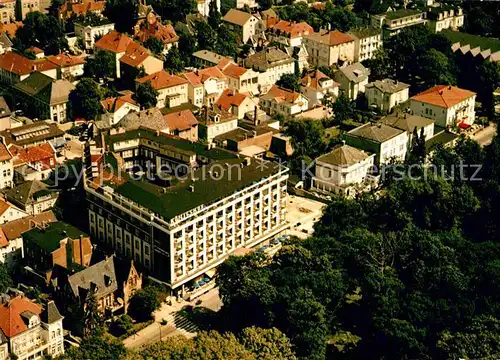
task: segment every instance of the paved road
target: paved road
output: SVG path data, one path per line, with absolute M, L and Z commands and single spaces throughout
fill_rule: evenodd
M 475 134 L 471 136 L 471 138 L 477 141 L 480 145 L 485 146 L 491 143 L 491 142 L 493 138 L 496 134 L 496 126 L 492 123 L 491 125 L 483 129 Z

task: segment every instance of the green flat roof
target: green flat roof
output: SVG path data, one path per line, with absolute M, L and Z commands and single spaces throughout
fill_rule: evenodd
M 425 147 L 427 152 L 433 151 L 435 147 L 437 144 L 441 144 L 444 146 L 458 138 L 458 135 L 451 133 L 447 132 L 443 132 L 433 137 L 425 142 Z
M 482 51 L 490 49 L 492 53 L 500 51 L 500 40 L 495 38 L 483 37 L 471 34 L 450 30 L 445 30 L 440 32 L 453 43 L 459 42 L 461 46 L 470 45 L 471 49 L 476 47 L 480 47 Z
M 252 158 L 251 165 L 239 166 L 244 160 L 238 158 L 225 161 L 218 161 L 197 169 L 188 179 L 180 180 L 174 185 L 167 188 L 155 185 L 147 181 L 129 180 L 121 185 L 105 184 L 114 187 L 115 192 L 122 195 L 168 220 L 176 216 L 202 205 L 208 205 L 226 197 L 237 191 L 249 186 L 253 183 L 278 172 L 280 165 L 276 163 L 266 162 L 262 163 Z M 210 170 L 218 173 L 219 180 L 214 179 L 210 174 Z M 190 191 L 190 185 L 194 185 L 194 191 Z M 227 165 L 230 165 L 229 171 Z
M 62 222 L 47 223 L 45 229 L 34 228 L 22 234 L 23 241 L 31 242 L 48 251 L 52 252 L 59 248 L 60 244 L 60 241 L 68 237 L 72 239 L 77 239 L 81 236 L 87 237 L 89 236 L 72 225 Z
M 111 135 L 109 138 L 112 144 L 123 141 L 132 140 L 139 138 L 156 142 L 160 144 L 174 147 L 178 149 L 190 152 L 216 160 L 220 160 L 233 159 L 237 158 L 237 155 L 229 151 L 223 149 L 217 148 L 208 149 L 207 146 L 200 143 L 191 142 L 187 140 L 176 138 L 162 134 L 158 136 L 155 131 L 143 128 L 129 131 L 119 134 Z

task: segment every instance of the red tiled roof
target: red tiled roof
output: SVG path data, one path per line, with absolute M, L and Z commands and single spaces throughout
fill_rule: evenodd
M 268 99 L 273 99 L 278 102 L 286 102 L 293 103 L 300 97 L 300 93 L 285 89 L 275 85 L 273 85 L 269 91 L 262 97 Z
M 476 93 L 463 89 L 454 86 L 442 85 L 437 85 L 431 88 L 412 97 L 411 99 L 445 108 L 449 108 L 477 94 Z
M 8 302 L 7 304 L 0 304 L 0 328 L 5 335 L 9 338 L 13 337 L 24 331 L 28 330 L 28 328 L 21 316 L 22 312 L 29 311 L 37 315 L 40 315 L 42 308 L 28 299 L 23 297 L 16 297 Z
M 47 58 L 46 59 L 57 66 L 61 67 L 62 68 L 74 66 L 83 64 L 86 62 L 85 61 L 82 57 L 74 56 L 68 54 L 60 53 L 62 54 L 45 57 Z
M 299 37 L 313 33 L 314 29 L 306 22 L 300 22 L 300 23 L 285 21 L 286 20 L 281 20 L 269 28 L 274 32 L 282 33 L 286 35 L 291 38 Z
M 1 228 L 0 231 L 0 248 L 5 247 L 9 245 L 9 242 L 3 230 Z
M 182 110 L 182 111 L 171 113 L 163 116 L 166 121 L 170 131 L 183 131 L 191 129 L 194 126 L 198 124 L 198 122 L 196 118 L 190 110 Z
M 308 38 L 313 40 L 319 42 L 332 46 L 339 45 L 345 43 L 352 42 L 355 40 L 349 35 L 336 30 L 332 31 L 322 31 L 308 35 Z
M 23 26 L 23 24 L 21 21 L 17 21 L 19 22 L 15 22 L 6 24 L 0 24 L 0 32 L 6 32 L 11 38 L 15 37 L 15 34 L 18 29 L 19 28 Z
M 131 38 L 114 30 L 100 38 L 95 44 L 95 47 L 108 51 L 116 53 L 121 53 L 126 51 L 129 44 L 133 42 Z
M 160 40 L 165 44 L 176 43 L 179 39 L 179 38 L 175 31 L 174 27 L 170 24 L 163 25 L 157 18 L 153 12 L 150 12 L 145 20 L 141 21 L 137 24 L 137 30 L 135 36 L 141 43 L 152 37 L 156 38 Z
M 29 74 L 34 71 L 32 63 L 30 60 L 17 53 L 10 51 L 0 55 L 0 68 L 13 73 L 20 75 L 24 75 Z
M 216 65 L 220 70 L 224 70 L 227 66 L 233 63 L 231 59 L 225 58 L 224 58 Z
M 162 89 L 183 84 L 187 84 L 187 80 L 179 76 L 170 74 L 165 71 L 160 71 L 144 77 L 137 80 L 138 83 L 144 83 L 151 80 L 151 84 L 154 89 Z
M 125 54 L 120 58 L 120 62 L 122 62 L 133 67 L 137 67 L 141 65 L 149 56 L 149 50 L 138 44 L 133 42 L 131 42 L 126 49 Z
M 127 103 L 134 104 L 132 105 L 137 105 L 137 103 L 133 100 L 132 95 L 132 93 L 116 97 L 112 97 L 102 100 L 101 103 L 105 110 L 111 113 L 114 105 L 114 111 L 118 110 L 119 109 L 124 105 Z
M 230 89 L 226 89 L 221 95 L 215 104 L 220 108 L 227 111 L 231 109 L 233 105 L 234 106 L 240 106 L 247 97 L 247 96 L 243 94 Z
M 36 55 L 44 53 L 44 50 L 41 49 L 37 47 L 34 46 L 29 48 L 26 50 L 31 51 Z
M 331 78 L 330 78 L 319 70 L 312 70 L 307 72 L 307 74 L 300 79 L 299 82 L 302 86 L 310 88 L 316 90 L 321 90 L 320 82 L 322 82 L 319 80 L 331 80 Z M 339 87 L 340 85 L 339 83 L 335 82 L 333 82 L 334 87 Z
M 0 144 L 0 161 L 4 161 L 9 160 L 12 158 L 12 155 L 7 148 L 5 144 L 1 143 Z
M 210 78 L 215 78 L 219 80 L 225 80 L 226 78 L 222 72 L 216 67 L 210 67 L 204 69 L 182 74 L 180 75 L 184 77 L 194 86 L 200 85 Z
M 10 208 L 11 204 L 7 202 L 7 201 L 2 198 L 0 198 L 0 216 L 2 215 Z
M 31 60 L 33 71 L 37 71 L 41 72 L 49 70 L 56 69 L 57 67 L 56 65 L 46 59 L 47 58 L 43 58 L 41 59 L 37 59 Z
M 246 73 L 247 71 L 247 69 L 243 67 L 241 67 L 235 64 L 230 64 L 222 70 L 223 74 L 230 77 L 236 78 L 240 77 Z
M 50 143 L 43 143 L 33 147 L 25 148 L 12 144 L 9 147 L 9 149 L 15 158 L 14 163 L 16 166 L 27 163 L 35 163 L 55 157 L 55 150 Z M 52 167 L 55 167 L 55 161 L 54 164 Z
M 81 3 L 72 4 L 71 9 L 71 10 L 73 14 L 82 15 L 86 14 L 88 12 L 101 12 L 104 10 L 106 2 L 102 1 L 85 0 Z

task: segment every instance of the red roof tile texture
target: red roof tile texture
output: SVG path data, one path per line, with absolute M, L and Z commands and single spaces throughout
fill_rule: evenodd
M 166 121 L 170 131 L 183 131 L 188 130 L 197 125 L 198 123 L 197 119 L 191 111 L 192 110 L 181 110 L 183 111 L 168 114 L 163 116 Z
M 437 85 L 412 97 L 411 99 L 445 108 L 451 107 L 477 94 L 474 93 L 474 92 L 456 87 L 447 85 Z
M 6 304 L 0 304 L 0 328 L 5 335 L 9 338 L 11 338 L 29 329 L 28 327 L 20 315 L 27 310 L 37 315 L 40 315 L 42 308 L 28 299 L 23 297 L 17 297 L 12 299 Z
M 138 83 L 146 83 L 147 81 L 151 81 L 151 84 L 154 89 L 162 89 L 183 84 L 187 84 L 187 80 L 179 76 L 170 74 L 165 71 L 161 71 L 144 77 L 137 80 Z
M 215 104 L 220 108 L 227 111 L 231 109 L 233 105 L 234 106 L 240 106 L 247 97 L 247 96 L 234 90 L 230 89 L 226 89 L 221 95 Z
M 299 23 L 281 20 L 269 28 L 276 33 L 280 33 L 287 36 L 291 38 L 295 38 L 310 34 L 314 32 L 314 29 L 306 22 L 301 22 Z
M 204 69 L 182 74 L 180 75 L 185 78 L 194 86 L 202 85 L 205 81 L 211 78 L 215 78 L 220 81 L 222 81 L 226 79 L 225 75 L 216 67 L 210 67 Z
M 131 38 L 114 30 L 100 38 L 95 44 L 95 47 L 104 50 L 116 53 L 121 53 L 126 51 L 129 44 L 133 42 Z

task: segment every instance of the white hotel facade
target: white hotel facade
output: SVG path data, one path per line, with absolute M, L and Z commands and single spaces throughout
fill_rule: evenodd
M 118 255 L 125 255 L 149 271 L 151 276 L 169 286 L 174 293 L 184 295 L 192 282 L 205 276 L 238 249 L 251 248 L 283 232 L 286 228 L 286 189 L 288 174 L 288 169 L 276 165 L 275 169 L 269 170 L 262 177 L 214 202 L 201 204 L 170 219 L 166 219 L 114 190 L 109 186 L 96 186 L 89 177 L 84 181 L 89 208 L 90 235 L 116 251 Z M 258 165 L 243 160 L 239 165 L 242 170 L 254 171 Z

